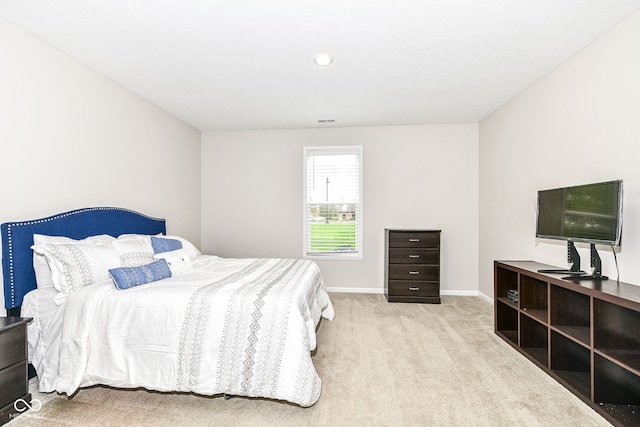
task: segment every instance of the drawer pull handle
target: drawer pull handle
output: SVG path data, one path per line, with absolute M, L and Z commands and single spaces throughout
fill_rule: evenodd
M 418 271 L 409 271 L 409 274 L 414 275 L 418 275 L 421 273 Z
M 409 258 L 418 258 L 421 256 L 417 254 L 411 254 L 410 253 Z
M 409 287 L 408 289 L 411 291 L 419 291 L 419 287 Z
M 421 240 L 418 238 L 411 238 L 410 237 L 409 242 L 418 242 Z

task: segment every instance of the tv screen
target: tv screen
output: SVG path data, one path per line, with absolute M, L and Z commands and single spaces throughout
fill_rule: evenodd
M 538 191 L 536 233 L 536 237 L 612 245 L 619 245 L 620 241 L 622 224 L 622 180 L 583 185 Z

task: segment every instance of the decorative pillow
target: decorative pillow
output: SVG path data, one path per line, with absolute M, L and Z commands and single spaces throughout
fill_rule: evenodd
M 33 236 L 35 246 L 45 244 L 96 244 L 109 243 L 116 240 L 114 237 L 106 234 L 102 235 L 91 236 L 81 240 L 76 240 L 62 236 L 54 236 L 35 234 Z M 35 273 L 37 287 L 40 289 L 54 288 L 52 273 L 44 255 L 34 251 L 33 256 L 33 265 Z
M 121 267 L 110 269 L 109 274 L 113 280 L 115 285 L 118 289 L 123 290 L 136 286 L 160 280 L 164 278 L 171 277 L 172 273 L 165 259 L 159 259 L 149 264 L 135 267 Z
M 181 240 L 166 238 L 151 236 L 151 244 L 153 248 L 153 252 L 156 254 L 173 251 L 180 249 L 183 247 Z
M 170 235 L 162 236 L 162 237 L 171 239 L 175 239 L 179 240 L 182 244 L 182 247 L 186 252 L 191 259 L 201 255 L 201 251 L 197 249 L 197 247 L 191 243 L 191 242 L 186 239 L 182 237 Z
M 152 246 L 149 236 L 143 236 L 139 237 L 114 241 L 113 245 L 120 258 L 120 266 L 127 267 L 134 267 L 148 264 L 153 262 L 154 249 Z
M 176 276 L 175 275 L 187 272 L 193 269 L 193 264 L 190 258 L 186 252 L 182 249 L 178 249 L 173 251 L 161 253 L 154 255 L 154 259 L 165 259 L 171 271 L 172 275 Z
M 182 244 L 182 247 L 187 253 L 191 259 L 201 255 L 201 251 L 197 249 L 198 248 L 186 239 L 182 237 L 173 235 L 165 235 L 159 234 L 155 237 L 173 239 L 179 240 Z M 118 240 L 131 238 L 134 237 L 146 236 L 139 234 L 124 234 L 119 236 L 118 235 Z
M 118 255 L 111 243 L 91 245 L 81 244 L 47 244 L 35 245 L 31 248 L 38 254 L 44 255 L 52 273 L 53 286 L 59 291 L 65 293 L 70 293 L 82 287 L 87 286 L 102 280 L 109 278 L 108 270 L 119 266 L 120 260 Z

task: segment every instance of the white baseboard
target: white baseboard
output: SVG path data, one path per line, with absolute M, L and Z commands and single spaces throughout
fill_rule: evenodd
M 383 294 L 385 289 L 379 288 L 359 288 L 337 287 L 327 287 L 327 291 L 330 293 L 356 293 L 379 294 Z
M 493 305 L 494 301 L 492 297 L 487 296 L 487 295 L 480 292 L 478 292 L 478 296 L 485 300 L 489 303 Z
M 443 290 L 441 289 L 440 293 L 442 294 L 440 295 L 459 296 L 478 296 L 478 291 L 465 291 L 447 290 Z
M 327 290 L 330 293 L 354 293 L 377 294 L 384 294 L 384 288 L 362 288 L 340 287 L 328 287 Z M 445 290 L 441 290 L 441 295 L 450 296 L 477 296 L 490 303 L 493 304 L 493 299 L 478 291 L 467 291 Z
M 493 305 L 493 299 L 482 293 L 478 291 L 455 291 L 441 290 L 441 295 L 464 296 L 476 296 L 480 298 Z

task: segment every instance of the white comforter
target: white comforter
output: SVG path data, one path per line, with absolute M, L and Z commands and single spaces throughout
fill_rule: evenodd
M 106 281 L 84 288 L 70 295 L 48 321 L 35 321 L 30 332 L 30 356 L 39 375 L 41 391 L 57 391 L 71 396 L 81 387 L 102 384 L 118 387 L 143 387 L 151 390 L 192 392 L 205 395 L 227 394 L 280 399 L 309 407 L 320 397 L 321 381 L 314 368 L 310 353 L 316 347 L 315 330 L 321 316 L 332 320 L 334 313 L 317 265 L 311 261 L 275 259 L 231 259 L 203 256 L 194 261 L 195 270 L 181 275 L 122 291 L 115 288 L 112 282 Z M 26 298 L 22 309 L 25 316 L 37 315 L 38 307 L 50 307 L 34 295 Z

